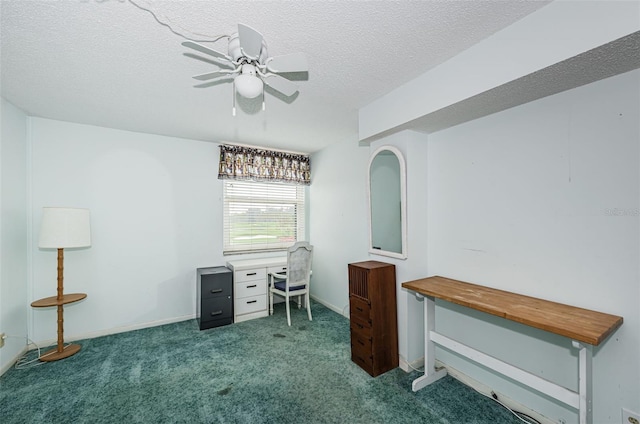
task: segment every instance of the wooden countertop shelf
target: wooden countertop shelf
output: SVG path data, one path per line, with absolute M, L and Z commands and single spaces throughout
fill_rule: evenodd
M 560 335 L 595 346 L 601 343 L 623 323 L 622 317 L 505 291 L 455 280 L 439 276 L 426 278 L 403 283 L 402 287 L 414 291 L 423 295 L 445 300 L 457 304 Z
M 81 293 L 74 293 L 70 294 L 64 294 L 61 300 L 58 300 L 57 296 L 53 296 L 37 300 L 31 303 L 31 306 L 37 308 L 44 307 L 48 307 L 62 305 L 71 303 L 79 301 L 87 297 L 87 294 Z

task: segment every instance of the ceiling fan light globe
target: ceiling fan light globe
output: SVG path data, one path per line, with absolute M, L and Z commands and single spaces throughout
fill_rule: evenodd
M 263 83 L 261 79 L 253 75 L 246 74 L 242 74 L 235 78 L 235 84 L 237 92 L 242 96 L 250 99 L 255 98 L 261 95 L 263 91 Z

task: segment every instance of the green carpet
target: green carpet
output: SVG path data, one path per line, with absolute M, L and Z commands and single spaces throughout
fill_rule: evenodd
M 416 393 L 411 392 L 411 383 L 420 373 L 407 374 L 398 368 L 373 379 L 350 360 L 349 323 L 347 319 L 317 303 L 312 303 L 313 321 L 308 321 L 305 310 L 292 308 L 292 327 L 287 327 L 283 304 L 277 304 L 274 316 L 202 331 L 194 320 L 81 341 L 82 350 L 73 357 L 27 369 L 10 369 L 0 379 L 0 409 L 3 423 L 339 423 L 461 423 L 490 424 L 519 422 L 510 412 L 449 376 Z

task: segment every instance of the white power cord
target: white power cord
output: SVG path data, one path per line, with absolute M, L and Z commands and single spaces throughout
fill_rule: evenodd
M 145 7 L 133 0 L 118 0 L 120 3 L 127 2 L 139 9 L 152 15 L 156 22 L 167 28 L 174 34 L 185 39 L 197 42 L 212 42 L 212 43 L 224 38 L 230 38 L 230 35 L 218 35 L 212 36 L 204 34 L 192 33 L 195 37 L 186 35 L 182 32 L 191 32 L 180 27 L 182 33 L 173 28 L 177 25 L 164 15 L 160 15 L 160 16 L 147 7 Z M 110 0 L 95 0 L 101 4 Z M 198 39 L 198 37 L 204 37 L 207 39 Z
M 411 363 L 407 362 L 405 363 L 413 370 L 419 372 L 424 373 L 424 367 L 423 369 L 419 369 L 412 366 Z
M 541 424 L 539 421 L 528 415 L 521 412 L 515 411 L 505 404 L 499 400 L 497 395 L 492 391 L 490 396 L 481 392 L 474 388 L 476 391 L 484 396 L 489 398 L 493 400 L 505 408 L 513 414 L 517 418 L 521 421 L 527 424 Z
M 35 351 L 33 350 L 28 351 L 17 360 L 14 366 L 17 369 L 24 369 L 44 364 L 45 363 L 38 360 L 41 358 L 41 348 L 34 342 L 30 338 L 23 336 L 5 335 L 4 338 L 15 338 L 24 339 L 28 341 L 29 345 L 34 345 L 37 350 L 37 356 L 32 359 L 29 358 L 30 354 Z
M 496 402 L 502 406 L 510 412 L 517 418 L 521 421 L 527 424 L 541 424 L 538 420 L 524 413 L 517 411 L 515 411 L 505 404 L 499 400 L 497 394 L 492 390 L 490 395 L 487 394 L 470 385 L 465 384 L 466 386 L 471 388 L 480 394 Z M 407 362 L 408 366 L 417 371 L 424 372 L 424 370 L 418 370 L 413 367 Z M 439 367 L 436 369 L 441 369 L 445 367 Z

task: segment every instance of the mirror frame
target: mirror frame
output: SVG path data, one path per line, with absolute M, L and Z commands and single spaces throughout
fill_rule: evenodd
M 393 146 L 386 145 L 378 148 L 373 152 L 369 159 L 369 163 L 367 169 L 367 190 L 369 238 L 369 253 L 372 254 L 400 259 L 407 259 L 407 212 L 406 203 L 407 199 L 406 192 L 406 167 L 404 158 L 401 151 L 397 148 Z M 376 156 L 383 151 L 389 151 L 395 155 L 398 160 L 400 169 L 401 225 L 401 242 L 402 250 L 400 253 L 382 250 L 373 248 L 373 241 L 371 201 L 371 167 Z

